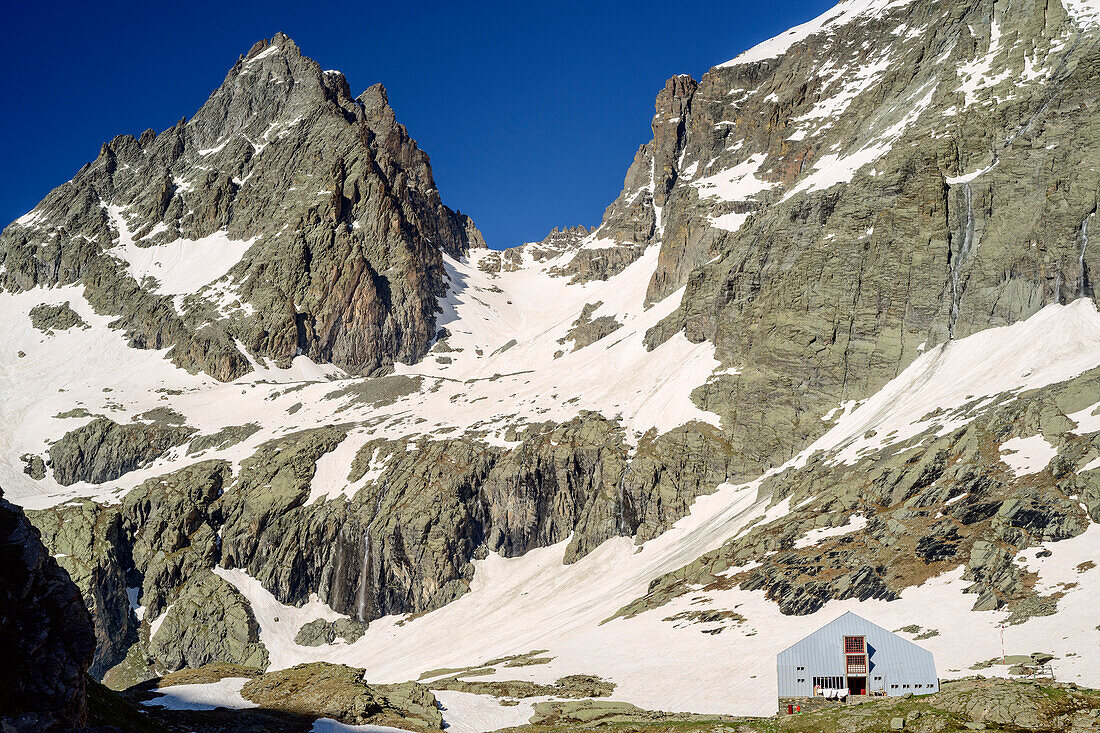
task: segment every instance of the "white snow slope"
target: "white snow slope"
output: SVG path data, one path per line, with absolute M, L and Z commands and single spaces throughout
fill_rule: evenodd
M 651 579 L 686 564 L 757 522 L 779 520 L 788 510 L 786 501 L 772 505 L 770 497 L 757 495 L 760 479 L 744 486 L 723 485 L 716 493 L 697 499 L 690 514 L 664 534 L 638 547 L 626 538 L 613 538 L 573 565 L 562 564 L 566 542 L 508 559 L 493 554 L 478 563 L 471 591 L 453 604 L 419 618 L 387 617 L 374 622 L 359 642 L 307 649 L 293 644 L 295 629 L 274 620 L 292 613 L 241 571 L 218 571 L 252 600 L 275 668 L 321 658 L 366 667 L 368 680 L 391 681 L 410 679 L 431 668 L 476 665 L 495 657 L 546 648 L 554 660 L 546 665 L 505 669 L 500 677 L 548 682 L 569 673 L 598 674 L 618 684 L 613 697 L 651 708 L 764 715 L 773 712 L 776 692 L 772 667 L 760 663 L 835 616 L 850 609 L 891 630 L 912 624 L 938 630 L 940 635 L 920 643 L 935 654 L 942 677 L 965 675 L 970 665 L 1000 656 L 1000 625 L 1008 612 L 971 612 L 975 596 L 963 593 L 962 567 L 904 592 L 898 601 L 834 601 L 812 617 L 783 617 L 763 593 L 736 590 L 689 593 L 666 606 L 629 619 L 608 620 L 624 605 L 645 593 Z M 803 464 L 812 452 L 822 451 L 839 461 L 867 447 L 858 441 L 871 430 L 899 441 L 927 426 L 928 403 L 950 405 L 957 399 L 999 395 L 1069 379 L 1100 363 L 1100 315 L 1091 301 L 1082 299 L 1068 306 L 1052 305 L 1026 321 L 933 348 L 869 400 L 846 415 L 824 437 L 777 471 Z M 1064 590 L 1057 615 L 1035 618 L 1004 630 L 1008 653 L 1028 653 L 1040 648 L 1058 655 L 1058 678 L 1093 685 L 1100 684 L 1100 659 L 1079 651 L 1100 646 L 1100 632 L 1095 628 L 1093 586 L 1081 583 L 1077 566 L 1094 556 L 1100 529 L 1094 525 L 1077 538 L 1046 544 L 1050 557 L 1037 557 L 1037 548 L 1020 553 L 1019 560 L 1040 574 L 1039 588 Z M 669 619 L 681 610 L 734 609 L 747 620 L 714 636 L 701 632 L 721 624 L 674 625 Z M 854 516 L 849 525 L 822 535 L 858 530 L 865 519 Z M 947 415 L 943 419 L 957 427 L 964 419 Z
M 49 443 L 92 418 L 58 416 L 79 406 L 124 424 L 147 410 L 168 404 L 205 435 L 227 426 L 255 422 L 264 429 L 230 449 L 203 453 L 202 458 L 224 457 L 236 464 L 273 436 L 336 422 L 363 422 L 319 469 L 312 501 L 356 491 L 346 480 L 350 460 L 361 445 L 371 439 L 475 433 L 483 440 L 503 446 L 507 427 L 548 420 L 565 421 L 588 409 L 622 420 L 632 440 L 653 427 L 663 432 L 693 420 L 717 424 L 717 415 L 700 410 L 690 399 L 691 390 L 707 381 L 718 366 L 710 343 L 693 344 L 680 334 L 649 352 L 642 343 L 647 331 L 679 305 L 681 291 L 645 309 L 645 293 L 660 248 L 654 245 L 636 262 L 608 281 L 572 285 L 549 272 L 574 256 L 575 249 L 538 263 L 526 252 L 522 269 L 491 275 L 478 266 L 495 252 L 478 249 L 462 260 L 445 260 L 451 287 L 437 324 L 453 332 L 447 342 L 454 351 L 427 357 L 415 366 L 397 365 L 398 375 L 422 377 L 420 390 L 384 407 L 356 403 L 354 396 L 330 396 L 365 378 L 352 378 L 298 356 L 290 370 L 254 363 L 256 370 L 230 384 L 175 369 L 159 351 L 129 349 L 124 335 L 108 326 L 111 319 L 96 315 L 77 287 L 0 294 L 0 318 L 8 325 L 0 349 L 0 420 L 12 429 L 0 431 L 0 478 L 9 497 L 28 508 L 41 508 L 78 496 L 115 499 L 144 480 L 195 461 L 178 448 L 146 467 L 104 484 L 60 487 L 51 476 L 36 482 L 23 473 L 20 455 L 44 453 Z M 603 302 L 592 316 L 613 315 L 623 326 L 602 340 L 575 351 L 567 335 L 586 303 Z M 38 302 L 68 302 L 90 326 L 45 334 L 32 328 L 27 313 Z M 73 359 L 72 354 L 95 354 L 92 359 Z M 170 399 L 165 390 L 183 391 Z M 300 412 L 287 410 L 302 402 Z

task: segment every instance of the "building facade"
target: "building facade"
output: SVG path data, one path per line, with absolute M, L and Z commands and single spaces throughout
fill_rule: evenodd
M 851 695 L 870 694 L 894 696 L 909 694 L 929 694 L 939 691 L 939 682 L 932 654 L 913 643 L 852 613 L 848 612 L 781 652 L 777 658 L 778 698 L 811 698 L 839 690 Z

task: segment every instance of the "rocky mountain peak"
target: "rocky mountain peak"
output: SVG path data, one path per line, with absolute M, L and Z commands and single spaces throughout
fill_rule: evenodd
M 272 39 L 259 42 L 229 70 L 225 79 L 190 122 L 193 140 L 198 149 L 208 149 L 219 144 L 231 135 L 245 135 L 254 141 L 278 133 L 319 109 L 327 108 L 352 118 L 356 115 L 354 102 L 345 78 L 339 72 L 323 71 L 318 63 L 302 54 L 295 43 L 283 34 L 277 34 Z
M 343 74 L 324 70 L 283 33 L 254 45 L 234 66 L 196 114 L 159 134 L 121 135 L 102 146 L 99 157 L 4 231 L 0 244 L 0 287 L 19 290 L 41 285 L 84 283 L 90 303 L 116 315 L 136 347 L 167 348 L 175 364 L 226 379 L 248 372 L 251 360 L 269 358 L 284 365 L 300 354 L 356 372 L 382 370 L 395 359 L 413 362 L 425 352 L 435 333 L 436 300 L 445 290 L 440 253 L 456 256 L 485 242 L 469 218 L 443 205 L 428 158 L 399 122 L 380 83 L 354 99 Z M 188 267 L 190 259 L 208 261 L 206 267 Z
M 384 110 L 390 110 L 388 95 L 387 91 L 382 83 L 376 83 L 365 90 L 357 99 L 363 107 L 368 116 L 376 116 Z

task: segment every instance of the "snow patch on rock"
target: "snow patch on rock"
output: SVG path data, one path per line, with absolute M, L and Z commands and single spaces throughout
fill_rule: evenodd
M 1040 434 L 1026 438 L 1013 438 L 1001 444 L 1000 453 L 1000 460 L 1008 465 L 1017 477 L 1039 472 L 1044 469 L 1057 454 L 1057 449 L 1053 446 Z

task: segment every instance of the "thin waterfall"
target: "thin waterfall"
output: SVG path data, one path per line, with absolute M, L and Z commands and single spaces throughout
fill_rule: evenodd
M 952 290 L 952 299 L 950 312 L 949 333 L 950 338 L 954 337 L 956 323 L 958 316 L 961 295 L 959 278 L 961 269 L 970 252 L 974 229 L 972 209 L 972 194 L 970 185 L 967 181 L 963 186 L 966 215 L 962 242 L 957 253 L 952 257 L 950 265 Z
M 1088 280 L 1085 263 L 1085 253 L 1089 242 L 1087 230 L 1089 221 L 1095 213 L 1095 210 L 1086 216 L 1082 222 L 1079 236 L 1080 242 L 1080 247 L 1078 265 L 1078 297 L 1083 297 L 1087 296 Z
M 626 500 L 625 487 L 625 482 L 631 469 L 629 465 L 625 465 L 621 474 L 619 484 L 618 517 L 618 534 L 626 534 L 627 528 L 625 518 L 625 504 Z
M 370 559 L 370 537 L 369 530 L 364 533 L 364 546 L 358 595 L 358 617 L 360 621 L 366 621 L 366 604 L 369 587 L 369 579 L 368 575 Z

